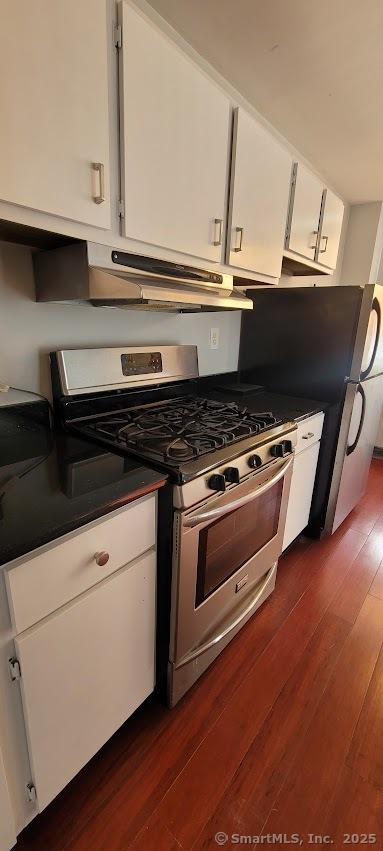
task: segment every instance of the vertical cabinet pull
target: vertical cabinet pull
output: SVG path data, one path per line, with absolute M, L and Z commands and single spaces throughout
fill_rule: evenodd
M 242 250 L 243 232 L 244 231 L 243 227 L 236 227 L 235 230 L 236 234 L 239 235 L 239 241 L 238 245 L 234 248 L 234 252 L 239 252 Z
M 315 236 L 315 240 L 314 244 L 312 244 L 308 245 L 311 250 L 315 250 L 317 245 L 317 241 L 318 231 L 312 231 L 310 235 L 310 242 L 311 243 L 311 236 Z
M 327 249 L 328 243 L 328 241 L 329 237 L 324 235 L 324 236 L 320 237 L 322 238 L 320 239 L 325 241 L 325 247 L 320 249 L 320 253 L 325 253 Z
M 100 204 L 105 201 L 105 185 L 104 164 L 100 162 L 93 162 L 91 164 L 94 177 L 94 190 L 93 199 L 96 204 Z
M 220 246 L 222 243 L 222 238 L 223 220 L 219 218 L 215 218 L 214 220 L 215 232 L 215 238 L 213 242 L 214 247 L 215 246 Z

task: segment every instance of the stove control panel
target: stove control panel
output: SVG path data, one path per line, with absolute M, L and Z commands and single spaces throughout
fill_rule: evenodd
M 124 376 L 148 375 L 162 372 L 162 358 L 161 353 L 157 351 L 158 352 L 143 352 L 125 353 L 121 354 L 121 360 L 122 372 Z
M 280 466 L 293 454 L 296 443 L 297 426 L 294 422 L 278 426 L 278 433 L 274 433 L 270 440 L 265 440 L 262 435 L 254 439 L 254 444 L 246 451 L 222 463 L 211 470 L 173 488 L 173 498 L 175 508 L 187 509 L 208 498 L 214 498 L 213 491 L 217 494 L 224 492 L 234 494 L 237 487 L 247 480 L 261 472 L 263 468 L 270 467 L 270 476 L 274 464 Z

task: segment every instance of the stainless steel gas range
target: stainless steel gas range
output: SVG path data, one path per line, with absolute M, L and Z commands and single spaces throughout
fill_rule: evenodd
M 166 684 L 167 701 L 172 707 L 199 677 L 274 589 L 278 559 L 281 552 L 296 439 L 296 423 L 278 421 L 269 411 L 253 413 L 231 401 L 223 401 L 199 393 L 197 351 L 194 346 L 154 346 L 150 347 L 68 350 L 52 354 L 52 374 L 56 409 L 64 425 L 99 443 L 109 445 L 116 451 L 135 455 L 168 474 L 169 482 L 159 504 L 158 627 L 158 674 L 160 686 Z

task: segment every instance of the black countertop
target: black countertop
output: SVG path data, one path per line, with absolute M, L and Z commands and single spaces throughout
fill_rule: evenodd
M 139 459 L 110 452 L 69 433 L 50 429 L 48 407 L 43 401 L 0 408 L 0 565 L 25 554 L 163 485 L 167 479 L 164 474 L 144 465 Z M 257 413 L 270 411 L 283 421 L 299 421 L 327 408 L 326 403 L 272 393 L 265 390 L 254 390 L 254 386 L 237 383 L 234 376 L 230 375 L 222 379 L 218 376 L 198 380 L 198 392 L 219 400 L 232 401 Z
M 48 407 L 42 402 L 0 409 L 0 565 L 25 554 L 133 500 L 162 486 L 167 479 L 164 475 L 142 464 L 139 460 L 113 453 L 66 433 L 49 429 Z
M 314 400 L 286 396 L 265 391 L 261 391 L 245 396 L 244 404 L 252 411 L 272 411 L 276 417 L 286 421 L 294 421 L 298 422 L 307 418 L 326 409 L 328 404 Z
M 246 407 L 253 413 L 271 412 L 279 419 L 285 422 L 290 421 L 298 422 L 326 409 L 330 406 L 328 402 L 321 401 L 275 393 L 262 388 L 257 389 L 258 386 L 235 381 L 235 375 L 230 374 L 220 379 L 219 375 L 206 379 L 200 379 L 199 390 L 202 396 L 203 391 L 207 392 L 209 396 L 218 400 L 235 402 L 240 406 Z

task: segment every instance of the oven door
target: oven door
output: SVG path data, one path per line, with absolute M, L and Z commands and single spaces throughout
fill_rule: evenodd
M 175 514 L 175 526 L 173 568 L 170 661 L 175 668 L 182 667 L 221 643 L 224 647 L 230 638 L 248 618 L 266 596 L 267 584 L 275 581 L 275 565 L 281 553 L 291 479 L 293 456 L 286 460 L 279 459 L 264 469 L 248 477 L 244 482 L 196 508 Z

